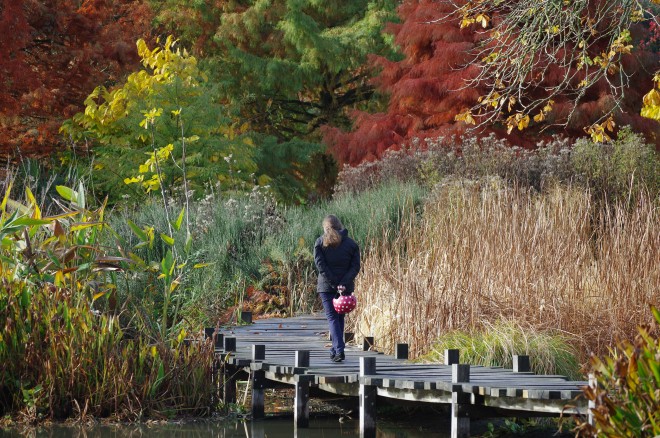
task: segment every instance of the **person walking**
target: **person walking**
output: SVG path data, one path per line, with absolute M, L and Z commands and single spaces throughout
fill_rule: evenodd
M 316 267 L 319 272 L 317 286 L 317 291 L 320 296 L 328 323 L 333 346 L 330 351 L 330 357 L 333 362 L 340 362 L 345 359 L 344 328 L 344 315 L 337 312 L 333 305 L 333 299 L 340 294 L 352 294 L 354 290 L 354 281 L 360 270 L 360 250 L 356 242 L 348 236 L 348 232 L 343 226 L 340 220 L 334 215 L 328 215 L 322 220 L 323 234 L 316 240 L 314 248 L 314 258 Z

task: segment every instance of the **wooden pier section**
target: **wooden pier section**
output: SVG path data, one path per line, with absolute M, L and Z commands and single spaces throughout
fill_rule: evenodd
M 347 342 L 344 362 L 334 363 L 330 361 L 328 343 L 328 324 L 323 316 L 313 315 L 252 321 L 251 314 L 243 313 L 243 325 L 218 329 L 206 328 L 206 336 L 214 339 L 219 372 L 216 382 L 225 402 L 236 402 L 236 379 L 246 379 L 251 382 L 252 398 L 251 416 L 256 419 L 264 417 L 264 389 L 287 383 L 295 388 L 294 420 L 298 428 L 307 428 L 309 419 L 308 405 L 311 387 L 339 395 L 359 397 L 361 437 L 374 437 L 376 432 L 375 410 L 378 398 L 383 397 L 422 403 L 451 404 L 451 437 L 470 437 L 470 418 L 505 417 L 530 417 L 587 414 L 587 400 L 576 398 L 587 381 L 569 381 L 562 375 L 536 375 L 530 371 L 529 356 L 514 356 L 514 368 L 473 366 L 459 363 L 459 350 L 445 351 L 445 364 L 423 364 L 408 361 L 407 344 L 398 344 L 394 357 L 375 351 L 373 337 Z

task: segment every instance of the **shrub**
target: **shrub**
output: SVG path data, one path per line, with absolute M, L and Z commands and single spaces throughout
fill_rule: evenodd
M 540 191 L 551 187 L 557 183 L 579 184 L 597 194 L 600 199 L 611 201 L 627 199 L 635 201 L 641 191 L 649 191 L 652 198 L 660 194 L 660 158 L 652 145 L 646 144 L 642 136 L 634 133 L 627 127 L 620 131 L 617 139 L 604 144 L 595 143 L 588 139 L 579 139 L 572 145 L 568 139 L 556 137 L 549 141 L 540 143 L 536 149 L 530 150 L 510 145 L 506 140 L 498 139 L 492 134 L 486 137 L 439 138 L 414 141 L 407 149 L 386 153 L 381 160 L 343 169 L 338 176 L 337 193 L 360 192 L 388 181 L 408 181 L 413 180 L 431 187 L 448 177 L 478 179 L 488 176 L 496 176 L 522 187 L 532 187 Z
M 595 406 L 591 409 L 594 421 L 593 426 L 583 421 L 578 427 L 579 433 L 584 436 L 613 437 L 657 437 L 660 432 L 660 311 L 652 305 L 651 309 L 655 320 L 654 325 L 641 325 L 633 341 L 621 340 L 611 352 L 610 356 L 603 358 L 594 357 L 591 362 L 591 369 L 595 376 L 597 384 L 584 390 L 585 397 Z

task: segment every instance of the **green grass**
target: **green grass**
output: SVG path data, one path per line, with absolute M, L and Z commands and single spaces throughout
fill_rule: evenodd
M 273 293 L 279 292 L 286 311 L 290 314 L 310 310 L 316 296 L 315 291 L 316 273 L 313 262 L 313 243 L 322 232 L 321 221 L 328 214 L 335 214 L 341 219 L 351 235 L 364 249 L 375 239 L 380 238 L 384 229 L 397 230 L 406 215 L 413 213 L 422 203 L 427 191 L 417 184 L 396 183 L 387 185 L 359 194 L 346 194 L 331 200 L 311 205 L 280 207 L 264 190 L 257 188 L 247 195 L 228 199 L 210 196 L 191 205 L 192 250 L 189 263 L 208 263 L 206 268 L 190 271 L 183 280 L 179 296 L 182 315 L 193 325 L 214 323 L 219 315 L 229 307 L 241 305 L 250 286 Z M 115 211 L 110 217 L 111 224 L 123 241 L 126 248 L 133 248 L 138 242 L 127 224 L 127 218 L 139 226 L 150 225 L 159 231 L 168 228 L 162 204 L 153 201 L 131 211 Z M 122 291 L 126 297 L 132 297 L 147 307 L 159 308 L 159 297 L 150 290 L 154 279 L 146 275 L 132 279 Z M 159 261 L 163 255 L 157 244 L 153 249 L 142 248 L 136 252 L 142 259 Z M 179 249 L 184 246 L 185 232 L 183 227 L 175 237 Z M 180 207 L 171 208 L 170 217 L 176 217 Z
M 532 371 L 538 374 L 555 374 L 567 376 L 571 379 L 583 379 L 575 349 L 571 344 L 570 338 L 564 334 L 558 332 L 544 331 L 530 327 L 525 328 L 511 321 L 501 320 L 492 324 L 486 323 L 485 328 L 466 331 L 459 330 L 451 331 L 441 336 L 430 352 L 421 360 L 438 361 L 444 361 L 444 349 L 460 349 L 460 363 L 468 363 L 472 365 L 512 367 L 512 358 L 513 354 L 524 355 L 529 355 Z

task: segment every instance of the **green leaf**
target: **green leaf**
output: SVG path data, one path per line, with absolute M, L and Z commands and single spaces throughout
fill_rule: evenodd
M 46 225 L 51 223 L 51 221 L 49 220 L 39 219 L 29 218 L 31 217 L 22 216 L 13 221 L 12 225 L 19 226 L 23 226 Z
M 171 246 L 173 246 L 175 242 L 173 238 L 163 233 L 160 234 L 162 240 L 166 243 Z
M 79 184 L 79 189 L 77 195 L 76 202 L 79 207 L 84 209 L 86 205 L 84 185 L 83 186 L 82 180 Z
M 28 307 L 30 302 L 30 294 L 27 287 L 24 287 L 21 294 L 21 305 L 24 309 Z
M 190 253 L 190 251 L 192 247 L 192 237 L 189 233 L 188 235 L 184 246 L 184 251 L 186 254 Z
M 176 231 L 180 230 L 184 218 L 185 208 L 186 207 L 183 207 L 176 221 L 173 225 Z
M 127 223 L 136 236 L 144 243 L 148 243 L 149 239 L 147 234 L 140 228 L 134 223 L 130 220 L 127 220 Z
M 660 310 L 654 306 L 651 306 L 651 311 L 657 323 L 660 324 Z
M 56 190 L 60 195 L 63 198 L 68 201 L 72 202 L 76 202 L 78 195 L 74 190 L 65 186 L 58 185 L 57 187 L 56 185 Z
M 172 273 L 174 268 L 174 260 L 172 252 L 169 248 L 164 258 L 162 259 L 161 264 L 161 272 L 167 277 L 171 276 Z

